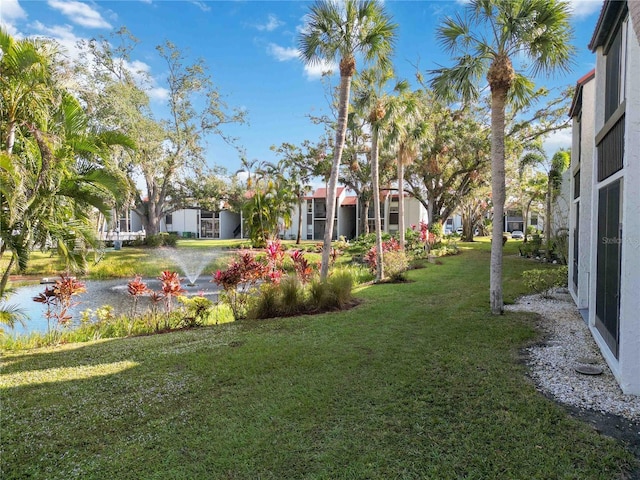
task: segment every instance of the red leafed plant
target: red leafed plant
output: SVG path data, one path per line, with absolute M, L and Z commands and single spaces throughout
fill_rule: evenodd
M 300 250 L 296 250 L 290 254 L 293 261 L 296 274 L 299 280 L 303 284 L 309 282 L 314 273 L 314 269 L 313 268 Z
M 132 320 L 129 326 L 129 333 L 130 335 L 133 325 L 133 319 L 135 319 L 138 300 L 138 298 L 146 293 L 150 292 L 150 290 L 147 286 L 146 283 L 142 282 L 142 278 L 140 275 L 136 275 L 134 279 L 128 283 L 128 292 L 133 298 L 133 302 L 131 318 Z
M 69 311 L 72 307 L 76 306 L 79 302 L 74 302 L 72 297 L 87 291 L 84 283 L 77 281 L 75 277 L 64 274 L 55 283 L 54 287 L 45 287 L 45 291 L 33 298 L 33 301 L 46 305 L 45 317 L 48 325 L 48 333 L 51 333 L 51 319 L 55 320 L 55 330 L 59 326 L 67 326 L 70 322 L 72 317 Z
M 224 289 L 226 298 L 230 306 L 235 319 L 239 319 L 245 317 L 248 298 L 249 293 L 256 287 L 257 283 L 267 275 L 268 269 L 264 264 L 258 261 L 249 253 L 243 253 L 237 259 L 232 261 L 226 270 L 219 270 L 215 273 L 212 281 Z
M 180 296 L 186 292 L 181 285 L 181 280 L 179 275 L 177 272 L 163 271 L 158 279 L 162 282 L 161 288 L 165 301 L 165 306 L 167 313 L 170 313 L 172 308 L 171 301 L 172 297 L 176 296 Z
M 377 254 L 376 247 L 374 244 L 366 254 L 363 260 L 368 264 L 371 271 L 375 272 L 377 268 Z M 382 246 L 382 250 L 383 252 L 399 251 L 401 250 L 399 242 L 394 238 L 390 238 L 389 240 L 383 241 Z

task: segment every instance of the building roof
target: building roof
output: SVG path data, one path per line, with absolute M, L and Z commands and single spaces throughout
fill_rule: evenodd
M 358 198 L 355 196 L 347 196 L 349 197 L 345 197 L 342 203 L 342 206 L 346 206 L 357 205 Z
M 595 69 L 593 69 L 586 74 L 577 81 L 575 93 L 573 97 L 572 103 L 569 112 L 569 118 L 572 118 L 580 113 L 582 109 L 582 94 L 584 85 L 591 81 L 595 76 Z
M 323 187 L 316 189 L 311 196 L 306 197 L 307 199 L 316 198 L 326 198 L 327 196 L 327 189 Z M 345 187 L 338 187 L 337 190 L 337 196 L 339 197 L 345 189 Z
M 593 53 L 599 46 L 603 46 L 616 26 L 620 19 L 627 11 L 627 1 L 611 0 L 605 0 L 599 17 L 595 29 L 594 33 L 588 47 Z M 634 12 L 637 7 L 634 6 Z

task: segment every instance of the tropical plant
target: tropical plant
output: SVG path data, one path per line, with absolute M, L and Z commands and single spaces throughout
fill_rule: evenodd
M 87 291 L 84 283 L 80 282 L 74 277 L 64 273 L 55 283 L 52 287 L 45 287 L 44 291 L 33 298 L 33 301 L 45 305 L 45 310 L 44 315 L 47 321 L 47 334 L 51 336 L 56 337 L 60 327 L 65 327 L 71 324 L 72 316 L 69 310 L 78 304 L 73 297 Z
M 408 90 L 408 83 L 404 81 L 398 81 L 393 88 L 394 97 L 385 91 L 387 83 L 395 77 L 392 68 L 382 69 L 373 69 L 369 68 L 362 71 L 354 80 L 354 103 L 356 107 L 366 111 L 366 118 L 371 130 L 371 175 L 374 209 L 374 219 L 377 255 L 379 259 L 383 259 L 381 213 L 380 196 L 379 151 L 382 137 L 387 124 L 392 123 L 399 116 L 400 106 L 397 95 Z M 376 281 L 381 281 L 384 277 L 384 261 L 377 262 Z
M 551 205 L 559 193 L 562 181 L 562 173 L 570 166 L 570 152 L 565 149 L 561 149 L 554 154 L 550 162 L 544 153 L 529 152 L 521 159 L 520 168 L 523 169 L 527 166 L 536 166 L 544 168 L 547 170 L 546 182 L 544 196 L 546 201 L 545 222 L 545 229 L 544 227 L 547 255 L 548 258 L 551 253 L 552 229 L 552 210 Z M 531 186 L 535 189 L 532 195 L 532 200 L 540 195 L 539 184 L 535 183 Z
M 513 59 L 522 59 L 528 67 L 530 75 L 534 76 L 539 73 L 547 74 L 557 69 L 568 71 L 574 49 L 570 43 L 572 35 L 570 24 L 571 7 L 569 3 L 561 0 L 471 0 L 466 7 L 467 16 L 448 17 L 438 29 L 437 36 L 440 43 L 447 51 L 455 55 L 455 65 L 435 70 L 431 85 L 436 94 L 444 98 L 469 100 L 478 98 L 480 94 L 478 83 L 482 75 L 486 74 L 491 94 L 491 135 L 493 226 L 490 275 L 490 304 L 492 314 L 501 314 L 503 310 L 502 281 L 502 222 L 505 199 L 505 149 L 504 140 L 506 104 L 510 101 L 520 101 L 533 94 L 533 84 L 531 80 L 514 69 Z
M 252 189 L 242 208 L 244 221 L 249 231 L 249 237 L 254 248 L 264 248 L 270 240 L 278 239 L 282 229 L 290 227 L 292 206 L 296 203 L 297 196 L 289 187 L 285 178 L 280 175 L 276 166 L 266 163 L 256 174 L 256 178 L 252 183 Z
M 266 268 L 264 264 L 256 260 L 254 256 L 249 253 L 243 253 L 233 260 L 225 270 L 217 270 L 214 276 L 213 280 L 217 285 L 222 286 L 224 293 L 223 300 L 228 304 L 232 311 L 234 319 L 238 320 L 246 317 L 248 307 L 249 295 L 254 292 L 258 284 L 264 277 L 266 272 Z
M 328 276 L 329 263 L 337 197 L 337 184 L 342 155 L 345 143 L 350 92 L 352 78 L 356 71 L 356 56 L 361 55 L 364 60 L 382 68 L 389 65 L 395 34 L 396 25 L 391 22 L 380 2 L 373 0 L 346 0 L 342 3 L 329 0 L 318 0 L 310 9 L 307 19 L 307 23 L 299 38 L 301 57 L 306 63 L 315 64 L 323 61 L 332 62 L 339 58 L 340 80 L 339 101 L 333 160 L 328 184 L 327 215 L 320 275 L 323 280 Z
M 418 155 L 421 143 L 426 139 L 428 132 L 428 125 L 424 116 L 424 106 L 416 92 L 402 91 L 398 99 L 398 113 L 388 127 L 387 140 L 391 148 L 396 151 L 397 163 L 397 180 L 399 201 L 398 216 L 399 241 L 401 248 L 405 249 L 406 240 L 405 235 L 406 231 L 404 215 L 405 205 L 405 169 L 414 162 Z
M 0 282 L 0 297 L 6 288 L 9 276 L 16 264 L 21 271 L 25 269 L 33 247 L 47 248 L 54 247 L 66 261 L 68 269 L 85 269 L 86 247 L 97 247 L 93 218 L 95 211 L 107 215 L 127 188 L 124 178 L 115 166 L 111 165 L 109 155 L 114 145 L 133 147 L 131 140 L 116 131 L 93 128 L 80 102 L 66 90 L 57 75 L 58 66 L 55 48 L 45 41 L 16 40 L 0 29 L 0 46 L 2 50 L 0 61 L 0 110 L 2 117 L 0 124 L 0 202 L 2 206 L 0 226 L 0 257 L 9 253 Z

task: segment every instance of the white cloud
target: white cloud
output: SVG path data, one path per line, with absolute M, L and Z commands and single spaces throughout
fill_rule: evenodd
M 22 38 L 17 28 L 14 24 L 14 21 L 23 19 L 27 17 L 26 13 L 19 4 L 18 0 L 2 0 L 2 5 L 0 8 L 0 26 L 11 35 L 16 38 Z
M 77 44 L 82 38 L 77 36 L 74 34 L 70 25 L 61 25 L 47 26 L 38 21 L 37 21 L 29 26 L 40 35 L 52 38 L 59 44 L 62 46 L 68 56 L 73 59 L 78 57 L 79 51 Z
M 338 70 L 338 66 L 335 62 L 330 62 L 322 61 L 311 65 L 307 64 L 304 68 L 305 74 L 309 80 L 313 80 L 321 78 L 325 73 L 332 73 Z
M 79 25 L 89 28 L 105 28 L 110 29 L 112 27 L 102 16 L 99 12 L 87 4 L 76 1 L 48 0 L 49 7 L 59 11 L 73 22 Z
M 573 15 L 579 18 L 588 16 L 595 12 L 600 10 L 602 6 L 602 0 L 569 0 L 573 11 Z
M 190 3 L 196 6 L 201 10 L 204 12 L 207 12 L 211 10 L 211 8 L 203 1 L 195 0 L 191 0 Z
M 291 60 L 299 58 L 299 50 L 295 48 L 289 48 L 283 47 L 273 43 L 270 43 L 267 48 L 268 54 L 272 56 L 277 60 L 282 62 Z
M 280 21 L 277 16 L 273 14 L 269 14 L 267 22 L 265 24 L 257 25 L 256 24 L 256 28 L 261 31 L 269 31 L 269 32 L 273 31 L 284 24 L 284 22 Z
M 150 98 L 153 100 L 161 102 L 166 101 L 169 97 L 169 90 L 165 88 L 161 87 L 154 87 L 147 91 L 147 92 Z
M 3 21 L 12 20 L 22 19 L 27 17 L 26 12 L 22 8 L 17 0 L 2 0 L 1 14 Z
M 562 130 L 554 132 L 545 139 L 543 143 L 543 147 L 548 158 L 551 159 L 554 154 L 560 149 L 567 149 L 571 148 L 572 142 L 572 132 L 571 128 L 567 128 Z

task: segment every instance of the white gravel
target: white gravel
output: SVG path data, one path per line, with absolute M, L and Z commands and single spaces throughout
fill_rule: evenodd
M 640 422 L 640 396 L 623 394 L 594 340 L 589 330 L 568 293 L 553 293 L 552 298 L 547 299 L 537 295 L 523 297 L 514 304 L 505 306 L 505 310 L 535 312 L 541 316 L 540 326 L 545 333 L 544 343 L 527 348 L 531 376 L 539 389 L 555 398 L 559 402 L 577 407 L 621 416 L 635 422 Z M 601 367 L 604 373 L 598 375 L 586 375 L 576 372 L 576 367 L 585 365 Z

